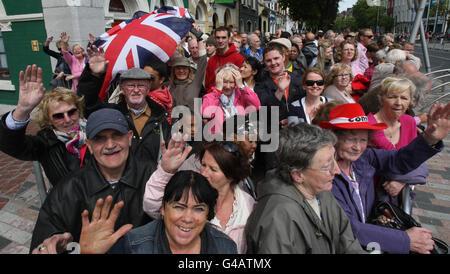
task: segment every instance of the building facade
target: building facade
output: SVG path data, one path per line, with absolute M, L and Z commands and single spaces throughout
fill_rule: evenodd
M 285 26 L 291 22 L 283 18 L 288 13 L 280 11 L 275 0 L 271 1 L 261 0 L 64 0 L 24 0 L 20 1 L 0 0 L 0 104 L 17 105 L 19 81 L 19 72 L 25 69 L 27 65 L 35 64 L 42 68 L 44 77 L 43 81 L 46 88 L 50 88 L 49 84 L 51 79 L 56 60 L 43 52 L 42 46 L 48 36 L 54 36 L 53 41 L 50 45 L 50 49 L 57 51 L 55 44 L 63 31 L 69 34 L 71 45 L 78 44 L 85 48 L 88 43 L 89 33 L 98 36 L 123 21 L 131 18 L 136 11 L 150 12 L 165 5 L 176 6 L 188 8 L 191 14 L 195 17 L 196 23 L 204 33 L 209 33 L 218 26 L 233 26 L 234 29 L 249 32 L 260 29 L 262 33 L 269 31 L 273 33 L 279 28 L 290 31 Z

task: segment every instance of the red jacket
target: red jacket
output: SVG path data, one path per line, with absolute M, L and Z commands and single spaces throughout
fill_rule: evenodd
M 217 50 L 215 55 L 211 56 L 208 62 L 206 70 L 205 83 L 205 88 L 208 93 L 212 91 L 212 89 L 215 85 L 215 70 L 221 66 L 226 65 L 224 64 L 230 63 L 234 64 L 240 68 L 244 60 L 244 57 L 238 53 L 233 43 L 231 43 L 228 50 L 224 54 L 220 54 Z

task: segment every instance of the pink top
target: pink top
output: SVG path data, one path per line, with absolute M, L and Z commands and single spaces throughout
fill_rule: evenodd
M 79 60 L 67 51 L 63 49 L 61 49 L 63 55 L 66 62 L 69 66 L 71 70 L 71 72 L 74 77 L 72 80 L 72 87 L 71 89 L 76 92 L 79 79 L 85 66 L 85 62 L 86 58 L 85 57 L 81 63 L 80 64 Z
M 210 119 L 212 120 L 207 123 L 212 123 L 211 130 L 211 134 L 218 133 L 222 132 L 222 127 L 224 120 L 225 122 L 224 111 L 221 106 L 220 97 L 221 95 L 214 86 L 212 92 L 211 92 L 203 96 L 203 100 L 201 108 L 203 118 Z M 235 87 L 234 91 L 235 95 L 234 105 L 239 115 L 246 115 L 247 113 L 255 111 L 259 109 L 261 105 L 258 95 L 251 89 L 248 87 L 246 85 L 242 91 Z
M 217 217 L 215 217 L 209 222 L 212 226 L 226 234 L 236 243 L 239 254 L 245 254 L 247 248 L 245 234 L 245 226 L 248 218 L 252 212 L 255 201 L 249 194 L 244 191 L 237 185 L 234 188 L 234 192 L 235 200 L 233 204 L 233 211 L 227 224 L 225 230 L 223 230 Z M 146 184 L 143 202 L 143 209 L 148 215 L 155 219 L 160 217 L 160 209 L 162 205 L 162 201 L 165 187 L 174 174 L 168 173 L 163 170 L 159 164 L 158 167 L 147 182 Z
M 399 117 L 399 121 L 401 125 L 400 130 L 400 139 L 398 143 L 394 145 L 387 138 L 384 133 L 384 130 L 373 130 L 373 136 L 371 140 L 371 146 L 375 148 L 390 150 L 397 150 L 409 144 L 413 139 L 417 137 L 417 133 L 416 122 L 412 116 L 404 114 Z M 371 113 L 367 116 L 370 123 L 373 124 L 377 123 L 373 113 Z

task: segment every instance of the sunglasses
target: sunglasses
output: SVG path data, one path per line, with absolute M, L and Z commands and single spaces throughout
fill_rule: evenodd
M 373 39 L 375 37 L 372 35 L 363 35 L 366 37 L 370 39 Z
M 73 108 L 69 110 L 69 111 L 61 113 L 56 113 L 52 115 L 52 118 L 55 120 L 60 120 L 64 119 L 65 115 L 66 112 L 68 116 L 71 117 L 78 112 L 78 109 L 77 108 Z
M 322 86 L 324 85 L 324 81 L 322 80 L 315 81 L 313 80 L 306 80 L 305 82 L 306 86 L 314 86 L 314 84 L 317 84 L 317 86 Z

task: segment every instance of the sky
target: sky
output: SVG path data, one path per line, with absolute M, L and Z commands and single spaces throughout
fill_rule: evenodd
M 352 7 L 357 1 L 358 0 L 343 0 L 339 2 L 339 4 L 338 11 L 341 12 L 347 9 L 348 8 Z

